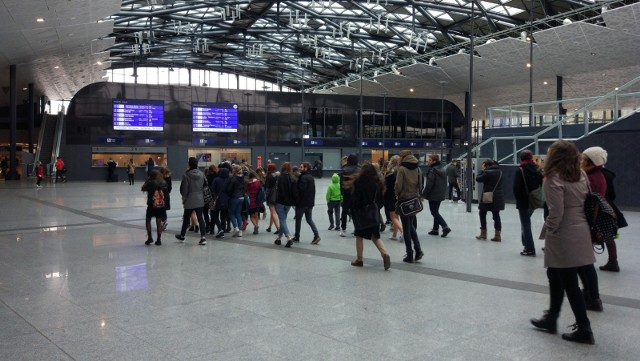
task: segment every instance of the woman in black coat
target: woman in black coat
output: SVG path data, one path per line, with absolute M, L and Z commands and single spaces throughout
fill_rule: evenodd
M 380 230 L 379 225 L 380 217 L 377 205 L 368 208 L 373 210 L 376 219 L 371 222 L 367 222 L 368 218 L 364 216 L 370 214 L 362 211 L 369 206 L 374 205 L 378 194 L 384 194 L 385 187 L 372 164 L 364 164 L 360 170 L 353 179 L 346 182 L 346 191 L 351 193 L 352 197 L 352 205 L 351 203 L 352 216 L 355 229 L 357 259 L 351 262 L 352 266 L 363 267 L 363 239 L 365 238 L 373 241 L 380 252 L 383 260 L 384 270 L 390 269 L 390 257 L 383 242 L 380 238 Z
M 502 172 L 496 162 L 490 159 L 486 159 L 482 164 L 482 171 L 476 176 L 476 181 L 483 184 L 483 192 L 493 192 L 493 202 L 489 203 L 484 203 L 481 198 L 479 205 L 479 214 L 481 226 L 481 234 L 475 237 L 479 240 L 487 240 L 487 227 L 486 216 L 488 212 L 492 213 L 494 223 L 495 235 L 490 241 L 501 242 L 501 221 L 499 212 L 505 209 L 505 203 L 502 188 Z

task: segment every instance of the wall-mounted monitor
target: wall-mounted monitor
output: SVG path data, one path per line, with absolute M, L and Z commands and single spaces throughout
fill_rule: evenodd
M 233 133 L 238 132 L 238 105 L 231 103 L 216 103 L 194 102 L 192 106 L 193 132 L 214 132 Z
M 122 99 L 113 99 L 113 130 L 120 130 L 155 131 L 164 131 L 164 100 L 158 100 Z

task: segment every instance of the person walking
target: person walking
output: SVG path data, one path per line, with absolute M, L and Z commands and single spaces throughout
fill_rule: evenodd
M 253 234 L 259 234 L 259 226 L 260 214 L 265 212 L 264 204 L 265 200 L 265 192 L 261 182 L 254 171 L 250 171 L 248 175 L 247 192 L 250 200 L 248 213 L 252 224 L 254 228 L 253 230 Z
M 243 204 L 245 201 L 245 195 L 247 190 L 241 165 L 234 164 L 232 167 L 232 172 L 230 181 L 227 187 L 227 193 L 229 196 L 229 207 L 228 212 L 233 228 L 233 232 L 232 237 L 242 237 L 243 235 L 242 231 L 243 223 L 242 214 Z
M 534 212 L 535 208 L 530 207 L 528 198 L 530 191 L 540 187 L 543 181 L 543 177 L 540 170 L 533 160 L 533 154 L 530 150 L 525 150 L 520 153 L 520 162 L 519 167 L 514 176 L 513 188 L 513 192 L 516 202 L 521 228 L 521 241 L 524 248 L 520 253 L 523 256 L 527 256 L 536 257 L 536 252 L 531 227 L 531 217 Z
M 161 167 L 159 171 L 163 180 L 166 184 L 167 188 L 167 192 L 164 199 L 165 205 L 165 210 L 167 211 L 171 209 L 171 201 L 170 194 L 172 190 L 172 181 L 171 176 L 172 174 L 169 168 L 165 167 Z M 164 232 L 168 226 L 168 221 L 166 213 L 162 223 Z
M 146 163 L 146 171 L 149 178 L 150 175 L 151 170 L 155 167 L 155 165 L 154 161 L 152 157 L 149 157 L 149 158 Z
M 145 241 L 145 245 L 149 245 L 154 242 L 152 234 L 151 224 L 151 220 L 154 216 L 156 219 L 156 229 L 157 237 L 155 243 L 156 247 L 162 244 L 161 239 L 161 235 L 164 229 L 163 222 L 167 219 L 165 198 L 166 200 L 168 193 L 167 186 L 161 174 L 158 170 L 153 170 L 150 175 L 149 179 L 144 183 L 141 189 L 142 191 L 147 192 L 147 208 L 145 218 L 145 225 L 147 233 L 147 240 Z
M 397 169 L 399 165 L 400 156 L 394 154 L 388 162 L 387 171 L 384 176 L 385 190 L 383 198 L 384 200 L 384 206 L 387 213 L 388 211 L 392 234 L 389 240 L 394 240 L 403 241 L 403 236 L 404 230 L 399 216 L 396 210 L 396 205 L 397 199 L 395 193 L 395 187 L 397 176 Z M 400 236 L 397 235 L 399 231 Z
M 36 187 L 38 188 L 42 188 L 41 183 L 44 177 L 44 168 L 41 161 L 37 161 L 36 166 L 35 172 L 37 179 Z
M 298 196 L 296 200 L 295 215 L 295 230 L 293 242 L 299 242 L 302 217 L 304 215 L 306 222 L 310 226 L 314 236 L 311 244 L 317 245 L 321 239 L 320 238 L 319 233 L 312 217 L 313 215 L 313 209 L 315 202 L 315 182 L 314 178 L 311 174 L 311 164 L 307 162 L 302 162 L 299 168 L 300 174 L 297 184 L 297 192 Z
M 267 206 L 269 207 L 270 217 L 269 225 L 266 231 L 271 233 L 273 224 L 275 227 L 275 234 L 277 234 L 280 227 L 278 217 L 276 210 L 277 188 L 277 177 L 278 177 L 276 165 L 275 163 L 268 163 L 267 168 L 267 174 L 265 180 L 265 189 Z
M 424 189 L 421 196 L 428 201 L 430 211 L 434 219 L 432 229 L 427 233 L 430 235 L 439 235 L 439 227 L 443 228 L 441 237 L 446 237 L 451 231 L 443 217 L 440 215 L 439 210 L 441 203 L 445 198 L 447 186 L 446 174 L 440 161 L 438 155 L 434 154 L 427 157 L 427 161 L 429 168 L 425 177 L 426 180 Z
M 381 180 L 372 164 L 364 164 L 358 173 L 354 174 L 353 178 L 349 180 L 345 183 L 346 192 L 352 193 L 352 203 L 351 207 L 356 239 L 356 260 L 352 261 L 351 265 L 357 267 L 363 267 L 364 263 L 363 256 L 363 239 L 372 240 L 378 249 L 382 257 L 385 271 L 389 269 L 391 264 L 389 255 L 382 240 L 380 238 L 380 229 L 379 225 L 380 221 L 379 209 L 375 203 L 378 194 L 384 193 L 384 185 Z
M 617 216 L 618 228 L 623 228 L 628 226 L 625 217 L 615 204 L 616 194 L 614 185 L 615 173 L 609 169 L 603 166 L 602 171 L 605 177 L 607 185 L 606 196 L 607 200 L 614 210 Z M 601 271 L 620 272 L 617 254 L 617 247 L 615 239 L 613 239 L 605 243 L 608 254 L 608 260 L 606 264 L 599 267 Z
M 346 192 L 344 186 L 345 182 L 347 181 L 359 170 L 358 165 L 358 157 L 354 154 L 350 154 L 345 160 L 343 156 L 344 165 L 340 174 L 341 193 L 343 196 L 342 209 L 340 221 L 341 228 L 340 237 L 346 237 L 347 220 L 351 213 L 350 210 L 352 199 L 350 192 Z
M 220 166 L 216 176 L 211 187 L 212 197 L 216 199 L 215 206 L 212 217 L 212 221 L 217 227 L 218 231 L 215 237 L 218 239 L 223 238 L 225 233 L 228 220 L 228 211 L 229 197 L 226 190 L 230 181 L 229 175 L 230 173 L 228 168 Z
M 134 185 L 134 181 L 135 169 L 136 166 L 133 160 L 134 159 L 130 159 L 128 164 L 127 165 L 127 172 L 129 183 L 130 185 Z
M 447 177 L 448 187 L 448 198 L 450 202 L 455 202 L 457 203 L 460 198 L 461 192 L 458 183 L 458 179 L 460 175 L 458 164 L 460 160 L 453 160 L 445 169 Z M 456 191 L 455 196 L 453 196 L 453 192 L 454 188 Z
M 395 208 L 398 209 L 398 204 L 413 198 L 420 197 L 420 192 L 422 177 L 418 165 L 417 159 L 410 150 L 404 150 L 399 153 L 399 159 L 400 165 L 397 169 L 397 176 L 394 187 L 394 190 L 397 201 Z M 413 263 L 421 260 L 424 255 L 416 230 L 416 215 L 408 215 L 400 214 L 400 218 L 402 226 L 406 251 L 406 255 L 403 260 L 405 263 Z M 415 259 L 414 256 L 414 248 L 415 250 Z
M 549 211 L 542 230 L 541 238 L 545 238 L 544 264 L 547 269 L 547 276 L 549 281 L 550 307 L 541 318 L 529 320 L 534 326 L 553 334 L 557 333 L 557 323 L 565 292 L 575 317 L 574 332 L 562 334 L 562 338 L 568 341 L 591 344 L 595 343 L 594 337 L 587 314 L 584 299 L 578 284 L 578 267 L 595 263 L 595 256 L 593 251 L 589 225 L 584 212 L 584 204 L 589 188 L 587 176 L 580 168 L 580 154 L 577 148 L 572 142 L 560 140 L 555 142 L 548 148 L 544 171 L 545 179 L 543 186 Z
M 64 175 L 65 171 L 65 163 L 62 158 L 58 156 L 54 166 L 55 166 L 56 172 L 55 183 L 58 183 L 59 178 L 62 182 L 66 182 L 66 179 Z
M 276 210 L 280 226 L 277 238 L 273 243 L 277 245 L 281 245 L 281 241 L 283 234 L 287 240 L 285 247 L 290 248 L 293 244 L 287 223 L 287 218 L 290 208 L 295 204 L 297 196 L 296 191 L 296 186 L 291 176 L 292 168 L 290 162 L 284 162 L 281 167 L 281 172 L 277 179 L 276 200 Z
M 180 242 L 184 242 L 185 238 L 185 234 L 190 222 L 191 213 L 195 212 L 199 226 L 200 236 L 199 245 L 206 245 L 206 240 L 205 236 L 206 226 L 203 218 L 202 211 L 204 204 L 203 188 L 205 183 L 205 179 L 204 175 L 198 168 L 198 160 L 194 157 L 188 158 L 188 168 L 182 178 L 180 186 L 180 192 L 182 199 L 184 209 L 180 234 L 174 235 Z
M 330 223 L 328 230 L 339 229 L 340 227 L 340 209 L 343 197 L 340 188 L 340 176 L 335 172 L 332 176 L 332 182 L 327 188 L 326 196 L 327 206 L 328 210 L 327 211 Z M 334 221 L 334 214 L 335 216 L 335 224 Z
M 486 202 L 483 198 L 479 203 L 479 216 L 481 225 L 480 230 L 480 235 L 474 237 L 479 240 L 487 240 L 487 223 L 486 218 L 488 212 L 491 212 L 493 217 L 495 234 L 491 241 L 497 242 L 501 242 L 501 225 L 500 211 L 505 209 L 505 202 L 502 189 L 502 172 L 497 164 L 492 160 L 488 159 L 482 162 L 482 170 L 476 177 L 476 181 L 483 184 L 483 192 L 492 192 L 493 196 L 491 202 Z

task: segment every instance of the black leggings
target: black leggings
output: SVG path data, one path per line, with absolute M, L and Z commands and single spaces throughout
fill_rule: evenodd
M 547 275 L 549 280 L 550 298 L 550 306 L 549 311 L 553 314 L 559 314 L 561 309 L 565 293 L 565 291 L 577 323 L 590 323 L 587 315 L 585 302 L 581 291 L 578 284 L 578 268 L 550 268 L 547 269 Z
M 195 209 L 184 209 L 182 225 L 180 235 L 184 236 L 189 225 L 191 217 L 191 213 L 195 211 L 198 221 L 200 232 L 201 238 L 204 238 L 206 233 L 206 225 L 203 218 L 202 208 L 197 208 Z

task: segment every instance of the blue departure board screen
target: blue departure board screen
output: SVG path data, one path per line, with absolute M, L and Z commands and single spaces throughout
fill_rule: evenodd
M 158 100 L 121 99 L 113 99 L 113 126 L 114 130 L 127 130 L 150 131 L 164 131 L 164 100 Z
M 238 105 L 231 103 L 214 103 L 194 102 L 192 106 L 193 132 L 221 132 L 234 133 L 238 131 Z

